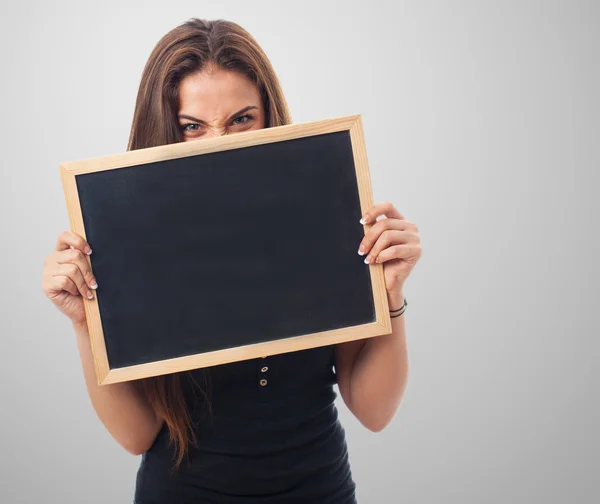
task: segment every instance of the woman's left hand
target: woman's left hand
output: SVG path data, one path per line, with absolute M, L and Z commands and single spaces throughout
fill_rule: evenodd
M 404 301 L 397 298 L 403 294 L 404 282 L 421 256 L 420 239 L 417 226 L 413 223 L 406 220 L 390 201 L 374 205 L 363 215 L 362 224 L 373 224 L 361 242 L 359 248 L 359 255 L 368 254 L 365 259 L 365 263 L 369 264 L 378 263 L 383 263 L 386 288 L 390 302 Z M 376 220 L 379 215 L 384 215 L 388 218 Z

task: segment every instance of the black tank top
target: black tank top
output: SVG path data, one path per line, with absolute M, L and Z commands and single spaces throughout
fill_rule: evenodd
M 178 471 L 171 474 L 174 449 L 169 446 L 167 426 L 163 426 L 152 447 L 144 453 L 137 473 L 134 504 L 259 504 L 356 504 L 355 487 L 350 467 L 344 429 L 339 420 L 335 401 L 334 345 L 321 347 L 194 370 L 188 372 L 204 389 L 208 385 L 208 402 L 191 384 L 184 389 L 198 438 L 198 449 L 190 445 L 188 462 L 184 459 Z M 212 411 L 207 411 L 207 401 Z

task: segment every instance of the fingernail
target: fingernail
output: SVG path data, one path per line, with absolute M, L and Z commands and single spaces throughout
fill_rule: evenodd
M 364 225 L 365 223 L 366 225 L 366 218 L 363 217 L 359 222 Z
M 89 255 L 91 255 L 92 251 L 90 247 L 88 245 L 86 248 L 86 253 Z
M 366 264 L 369 264 L 371 259 L 369 255 L 366 259 L 365 257 L 364 263 Z
M 362 245 L 359 247 L 358 254 L 362 256 L 363 255 L 365 254 L 364 248 Z
M 97 283 L 95 283 L 90 286 L 92 289 L 97 289 L 98 286 Z
M 93 299 L 93 295 L 90 290 L 89 292 L 88 290 L 87 295 L 88 299 Z

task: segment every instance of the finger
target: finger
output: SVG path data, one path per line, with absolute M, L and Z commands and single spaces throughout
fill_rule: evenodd
M 381 234 L 387 230 L 397 230 L 406 231 L 410 226 L 407 221 L 396 219 L 382 219 L 374 224 L 365 234 L 360 242 L 358 251 L 359 255 L 363 255 L 369 252 Z
M 80 269 L 76 264 L 70 263 L 66 263 L 62 264 L 57 264 L 55 270 L 51 276 L 55 277 L 60 276 L 66 276 L 73 281 L 81 295 L 89 299 L 93 299 L 93 295 L 86 283 Z
M 71 231 L 64 231 L 59 234 L 55 250 L 58 251 L 67 250 L 65 249 L 74 248 L 80 250 L 88 255 L 90 255 L 92 251 L 91 248 L 85 239 L 79 235 Z
M 61 264 L 72 263 L 77 265 L 88 287 L 95 289 L 97 288 L 97 282 L 93 274 L 89 260 L 89 258 L 77 249 L 68 249 L 60 252 L 55 252 L 54 257 L 57 263 Z
M 45 261 L 42 278 L 42 288 L 45 294 L 51 299 L 59 295 L 62 291 L 66 291 L 75 296 L 79 295 L 79 291 L 75 283 L 68 276 L 53 275 L 53 270 L 57 267 L 53 257 L 49 256 Z
M 382 263 L 394 259 L 402 259 L 408 263 L 414 264 L 421 254 L 421 246 L 418 244 L 408 243 L 410 244 L 404 244 L 394 245 L 385 249 L 377 256 L 376 261 L 378 263 Z
M 381 252 L 390 247 L 395 245 L 408 243 L 409 239 L 410 233 L 406 231 L 396 230 L 386 230 L 381 234 L 372 247 L 364 261 L 367 264 L 372 264 Z
M 360 222 L 364 225 L 365 224 L 374 223 L 379 215 L 384 215 L 388 218 L 400 219 L 404 219 L 404 217 L 394 205 L 389 201 L 385 201 L 385 202 L 373 205 L 364 213 Z
M 48 293 L 52 299 L 52 293 L 59 293 L 63 291 L 67 291 L 74 296 L 78 296 L 80 293 L 76 285 L 69 277 L 62 275 L 55 276 L 50 276 L 48 282 L 44 287 L 44 291 Z

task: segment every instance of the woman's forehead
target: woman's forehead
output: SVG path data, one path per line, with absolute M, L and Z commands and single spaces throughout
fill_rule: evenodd
M 179 88 L 179 94 L 180 114 L 192 115 L 200 119 L 208 121 L 226 117 L 249 105 L 261 106 L 260 94 L 256 85 L 246 77 L 236 72 L 220 69 L 214 72 L 198 72 L 185 77 L 181 82 Z

